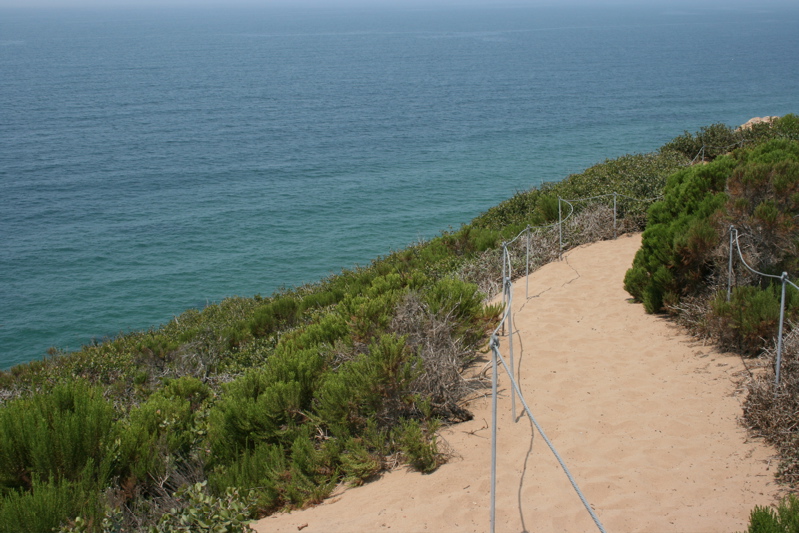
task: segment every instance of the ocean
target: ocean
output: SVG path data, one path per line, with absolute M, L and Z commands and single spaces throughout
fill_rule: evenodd
M 715 7 L 670 7 L 666 3 L 645 6 L 349 7 L 0 9 L 0 369 L 43 357 L 50 346 L 68 351 L 128 331 L 156 327 L 189 308 L 199 308 L 232 295 L 251 296 L 315 281 L 460 225 L 518 191 L 568 176 L 604 159 L 654 150 L 678 134 L 718 122 L 736 126 L 755 116 L 799 113 L 799 5 L 768 4 Z

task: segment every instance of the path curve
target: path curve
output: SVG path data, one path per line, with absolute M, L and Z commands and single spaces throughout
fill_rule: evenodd
M 514 349 L 523 391 L 532 411 L 561 455 L 608 532 L 724 532 L 745 530 L 752 507 L 773 503 L 779 488 L 773 478 L 776 461 L 772 449 L 753 439 L 737 424 L 744 395 L 735 385 L 744 368 L 741 359 L 695 342 L 662 317 L 646 315 L 641 305 L 631 304 L 621 282 L 641 241 L 639 234 L 577 248 L 565 255 L 565 260 L 544 266 L 529 278 L 529 299 L 525 297 L 525 279 L 516 280 L 514 293 L 515 325 Z M 442 532 L 483 532 L 489 530 L 490 400 L 483 397 L 469 402 L 476 419 L 442 430 L 441 435 L 457 455 L 429 476 L 399 468 L 364 486 L 342 490 L 315 508 L 270 516 L 253 525 L 258 532 Z M 525 418 L 512 422 L 507 376 L 500 375 L 497 508 L 496 532 L 541 531 L 598 531 L 544 441 L 537 435 L 531 437 L 531 423 Z M 501 340 L 502 354 L 507 354 L 507 338 Z

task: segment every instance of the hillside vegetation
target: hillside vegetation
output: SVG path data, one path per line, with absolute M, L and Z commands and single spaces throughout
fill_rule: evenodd
M 775 389 L 774 351 L 779 324 L 783 272 L 795 283 L 799 278 L 799 125 L 795 116 L 786 116 L 775 124 L 785 135 L 751 146 L 740 147 L 705 164 L 688 167 L 669 177 L 662 200 L 651 207 L 642 246 L 625 278 L 625 288 L 651 312 L 670 311 L 698 335 L 710 339 L 724 347 L 752 357 L 761 356 L 762 370 L 753 374 L 745 407 L 745 418 L 750 427 L 780 449 L 783 459 L 778 475 L 786 482 L 795 483 L 799 480 L 799 404 L 799 335 L 794 326 L 799 310 L 799 291 L 786 284 L 784 348 L 780 387 Z M 737 229 L 737 241 L 733 246 L 732 278 L 728 275 L 731 227 Z M 739 245 L 744 259 L 751 268 L 768 276 L 753 273 L 742 264 L 738 252 Z
M 360 484 L 382 470 L 403 463 L 427 473 L 445 460 L 434 435 L 440 424 L 469 419 L 461 399 L 484 385 L 479 377 L 467 378 L 463 371 L 483 355 L 487 333 L 496 324 L 501 308 L 484 304 L 501 283 L 501 245 L 525 228 L 558 222 L 558 198 L 577 199 L 617 192 L 620 231 L 644 229 L 648 200 L 666 193 L 665 199 L 651 208 L 642 251 L 626 285 L 651 311 L 678 310 L 685 302 L 710 301 L 702 315 L 692 313 L 694 324 L 727 321 L 736 335 L 719 341 L 757 351 L 747 342 L 768 329 L 759 322 L 746 330 L 742 310 L 755 301 L 767 312 L 774 289 L 753 280 L 748 289 L 741 273 L 732 303 L 719 302 L 716 295 L 726 219 L 758 229 L 760 268 L 796 271 L 793 217 L 799 198 L 794 188 L 799 120 L 792 115 L 742 132 L 719 124 L 679 137 L 654 153 L 611 159 L 557 183 L 522 192 L 474 219 L 470 224 L 315 283 L 263 297 L 233 297 L 200 310 L 189 310 L 158 329 L 129 333 L 67 354 L 52 350 L 50 358 L 15 367 L 0 375 L 0 531 L 242 531 L 247 520 L 286 507 L 297 507 L 320 501 L 340 482 Z M 574 203 L 576 212 L 564 228 L 566 247 L 613 236 L 613 197 Z M 531 269 L 558 257 L 557 230 L 544 228 L 532 233 Z M 521 272 L 527 260 L 518 241 L 511 248 L 515 272 Z M 691 166 L 700 152 L 711 164 Z M 761 165 L 782 169 L 775 173 Z
M 752 358 L 743 417 L 751 432 L 777 447 L 781 460 L 776 477 L 793 489 L 799 481 L 799 359 L 799 330 L 795 327 L 799 309 L 799 291 L 780 278 L 798 282 L 799 271 L 799 119 L 791 114 L 767 126 L 756 125 L 757 141 L 730 143 L 723 127 L 715 126 L 704 130 L 717 145 L 726 145 L 727 149 L 701 149 L 703 160 L 668 177 L 663 199 L 651 206 L 642 246 L 625 278 L 625 289 L 650 312 L 670 312 L 696 335 Z M 799 501 L 792 494 L 774 509 L 757 507 L 752 511 L 749 532 L 794 532 L 799 521 Z M 694 151 L 699 143 L 696 137 L 687 134 L 666 146 Z M 783 284 L 785 288 L 783 335 L 779 337 Z M 776 351 L 781 341 L 782 347 L 779 383 L 777 379 Z

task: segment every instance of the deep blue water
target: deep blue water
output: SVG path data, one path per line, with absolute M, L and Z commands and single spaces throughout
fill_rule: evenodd
M 604 159 L 653 150 L 675 136 L 717 122 L 737 125 L 752 117 L 799 112 L 799 6 L 743 8 L 591 7 L 299 9 L 0 10 L 0 368 L 41 357 L 50 345 L 73 350 L 93 339 L 160 324 L 186 309 L 234 295 L 269 294 L 278 287 L 307 283 L 461 224 L 519 190 L 567 176 Z

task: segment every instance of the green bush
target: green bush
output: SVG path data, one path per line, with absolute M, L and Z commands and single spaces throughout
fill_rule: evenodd
M 662 194 L 667 177 L 677 170 L 687 165 L 694 154 L 688 157 L 673 150 L 662 150 L 656 153 L 627 155 L 613 160 L 608 160 L 593 166 L 581 173 L 572 175 L 561 182 L 553 184 L 545 184 L 539 188 L 517 193 L 510 199 L 490 209 L 473 220 L 469 226 L 501 231 L 511 226 L 521 229 L 528 225 L 535 226 L 549 224 L 558 220 L 558 197 L 566 199 L 578 199 L 618 193 L 617 206 L 619 215 L 636 218 L 643 216 L 649 203 L 640 200 L 651 199 Z M 574 206 L 580 210 L 591 204 L 580 202 Z M 604 201 L 612 207 L 613 197 L 608 197 Z
M 349 340 L 353 343 L 369 343 L 371 338 L 387 328 L 391 318 L 391 313 L 400 295 L 400 291 L 377 286 L 372 288 L 372 294 L 366 295 L 345 297 L 339 305 L 336 311 L 347 323 L 349 330 Z M 380 290 L 385 288 L 385 292 Z
M 309 325 L 302 330 L 293 334 L 288 334 L 283 337 L 287 342 L 292 342 L 297 349 L 307 349 L 319 346 L 333 346 L 336 342 L 347 338 L 350 331 L 347 322 L 347 318 L 338 313 L 330 313 L 320 319 L 315 323 Z
M 269 512 L 279 507 L 283 503 L 281 499 L 280 483 L 285 477 L 288 470 L 288 465 L 283 448 L 274 444 L 262 443 L 250 450 L 246 450 L 228 465 L 220 465 L 209 474 L 208 479 L 211 492 L 217 495 L 223 495 L 229 487 L 238 487 L 241 491 L 251 494 L 254 509 L 264 513 Z
M 179 508 L 174 508 L 164 514 L 156 525 L 149 528 L 149 533 L 240 533 L 252 531 L 248 524 L 250 520 L 250 500 L 246 497 L 242 497 L 237 489 L 229 488 L 223 497 L 216 497 L 209 495 L 205 489 L 206 482 L 200 482 L 184 488 L 176 493 L 175 497 L 184 501 L 185 505 Z
M 157 332 L 151 331 L 136 344 L 135 351 L 143 360 L 147 360 L 154 365 L 160 365 L 168 361 L 174 352 L 179 348 L 180 344 L 177 340 L 164 336 Z
M 338 477 L 334 468 L 333 459 L 324 447 L 318 444 L 314 436 L 315 428 L 307 424 L 297 435 L 290 449 L 290 465 L 286 476 L 280 486 L 282 499 L 290 505 L 296 506 L 319 503 L 332 492 L 338 481 Z
M 212 396 L 212 392 L 209 386 L 198 379 L 186 376 L 175 379 L 168 379 L 163 381 L 163 390 L 162 395 L 167 398 L 179 398 L 189 402 L 192 409 L 196 409 Z
M 470 320 L 480 315 L 483 308 L 483 299 L 476 285 L 453 278 L 445 278 L 435 283 L 425 295 L 425 300 L 433 314 L 451 314 L 461 320 Z
M 750 514 L 750 522 L 746 533 L 795 533 L 799 532 L 799 499 L 791 493 L 779 503 L 776 510 L 770 507 L 756 506 Z
M 727 177 L 735 166 L 735 161 L 727 157 L 722 157 L 707 165 L 695 166 L 677 172 L 668 179 L 663 200 L 651 205 L 648 224 L 642 239 L 642 246 L 635 256 L 632 269 L 625 275 L 625 289 L 637 300 L 644 303 L 647 312 L 660 312 L 665 304 L 676 304 L 683 295 L 696 291 L 703 284 L 713 268 L 711 253 L 719 242 L 718 231 L 714 221 L 725 204 L 728 195 L 724 192 Z
M 540 195 L 539 199 L 530 221 L 531 225 L 542 225 L 551 224 L 557 222 L 561 216 L 566 216 L 567 213 L 562 212 L 563 206 L 559 209 L 560 204 L 556 195 L 551 193 Z
M 344 292 L 338 288 L 334 290 L 331 290 L 315 292 L 304 296 L 299 306 L 300 312 L 303 312 L 310 309 L 319 309 L 328 307 L 337 303 L 344 297 Z
M 687 132 L 664 145 L 663 149 L 679 152 L 692 159 L 698 157 L 705 160 L 712 160 L 731 151 L 742 144 L 744 136 L 733 128 L 721 123 L 717 123 L 700 129 L 695 135 Z
M 344 480 L 349 483 L 355 485 L 360 485 L 383 469 L 382 450 L 377 452 L 370 450 L 367 444 L 361 439 L 349 438 L 346 443 L 344 452 L 340 455 L 339 459 L 341 463 L 340 469 Z
M 727 210 L 730 221 L 738 227 L 746 229 L 742 237 L 742 244 L 756 245 L 749 261 L 753 267 L 770 274 L 779 275 L 784 271 L 795 273 L 799 268 L 797 242 L 799 231 L 796 221 L 799 214 L 799 142 L 777 139 L 740 154 L 740 163 L 729 179 L 727 185 L 730 197 Z
M 279 444 L 293 441 L 296 429 L 305 421 L 317 383 L 326 367 L 326 360 L 318 348 L 299 350 L 292 343 L 278 346 L 263 368 L 250 370 L 224 387 L 223 393 L 211 410 L 209 436 L 213 454 L 213 461 L 224 463 L 235 459 L 239 454 L 252 449 L 261 442 Z
M 153 480 L 169 479 L 177 469 L 189 462 L 199 462 L 198 458 L 192 459 L 191 454 L 205 437 L 204 418 L 206 401 L 210 394 L 210 389 L 201 382 L 193 378 L 184 377 L 170 382 L 161 390 L 153 394 L 146 402 L 131 411 L 127 420 L 120 423 L 120 456 L 123 466 L 121 472 L 125 478 L 131 477 L 141 483 L 149 483 Z
M 219 494 L 232 486 L 247 490 L 252 509 L 261 512 L 269 512 L 284 506 L 299 506 L 309 503 L 318 503 L 332 491 L 339 479 L 334 454 L 314 438 L 315 429 L 311 424 L 296 428 L 293 433 L 294 439 L 281 445 L 262 443 L 245 451 L 227 465 L 217 465 L 209 476 L 210 485 L 213 492 Z
M 399 428 L 399 437 L 401 448 L 411 465 L 420 472 L 427 473 L 434 471 L 441 463 L 442 458 L 438 450 L 436 432 L 438 428 L 438 423 L 432 420 L 428 420 L 424 427 L 416 420 L 405 420 Z
M 301 312 L 301 304 L 293 296 L 283 296 L 275 299 L 270 303 L 256 310 L 249 324 L 250 333 L 257 337 L 263 337 L 274 333 L 279 330 L 293 327 L 297 322 Z
M 77 380 L 73 383 L 55 386 L 50 392 L 14 401 L 0 410 L 0 488 L 5 491 L 9 489 L 31 490 L 34 478 L 52 479 L 56 482 L 81 480 L 87 475 L 102 484 L 110 474 L 111 459 L 106 452 L 113 435 L 114 419 L 113 407 L 103 398 L 101 390 L 89 387 Z
M 396 410 L 402 410 L 403 398 L 407 388 L 419 370 L 419 366 L 406 346 L 403 338 L 390 335 L 384 335 L 370 345 L 368 351 L 341 365 L 337 370 L 326 375 L 317 392 L 315 404 L 315 411 L 320 421 L 324 423 L 335 436 L 344 437 L 357 434 L 366 427 L 370 419 L 376 418 L 385 424 L 397 419 Z
M 710 164 L 694 166 L 677 172 L 668 179 L 663 200 L 652 205 L 649 211 L 649 222 L 632 268 L 625 277 L 625 287 L 632 296 L 645 304 L 647 312 L 660 312 L 665 305 L 676 305 L 684 295 L 697 294 L 706 289 L 712 275 L 726 276 L 726 261 L 729 251 L 719 251 L 729 223 L 746 229 L 741 237 L 757 244 L 753 268 L 772 274 L 795 271 L 797 264 L 797 226 L 794 221 L 799 212 L 791 199 L 795 193 L 799 201 L 799 142 L 777 139 L 751 149 L 737 151 L 731 156 L 721 156 Z
M 48 481 L 41 481 L 38 476 L 34 476 L 31 483 L 31 490 L 23 491 L 14 490 L 6 493 L 0 499 L 0 532 L 17 533 L 39 533 L 53 531 L 80 516 L 102 517 L 102 507 L 99 502 L 99 491 L 90 484 L 68 481 L 57 481 L 52 478 Z
M 264 370 L 259 369 L 251 371 L 228 385 L 222 398 L 211 410 L 209 436 L 212 454 L 212 465 L 217 462 L 224 463 L 235 459 L 238 455 L 262 442 L 279 444 L 291 436 L 304 417 L 302 413 L 302 387 L 298 381 L 270 381 L 268 373 Z
M 732 291 L 730 302 L 726 302 L 726 292 L 719 292 L 712 304 L 712 309 L 719 323 L 720 339 L 723 345 L 735 348 L 744 353 L 752 355 L 759 353 L 764 347 L 764 343 L 776 337 L 779 325 L 781 290 L 781 284 L 773 283 L 762 289 L 752 286 L 735 287 Z M 796 313 L 799 302 L 797 291 L 791 288 L 786 289 L 786 317 L 789 321 Z

